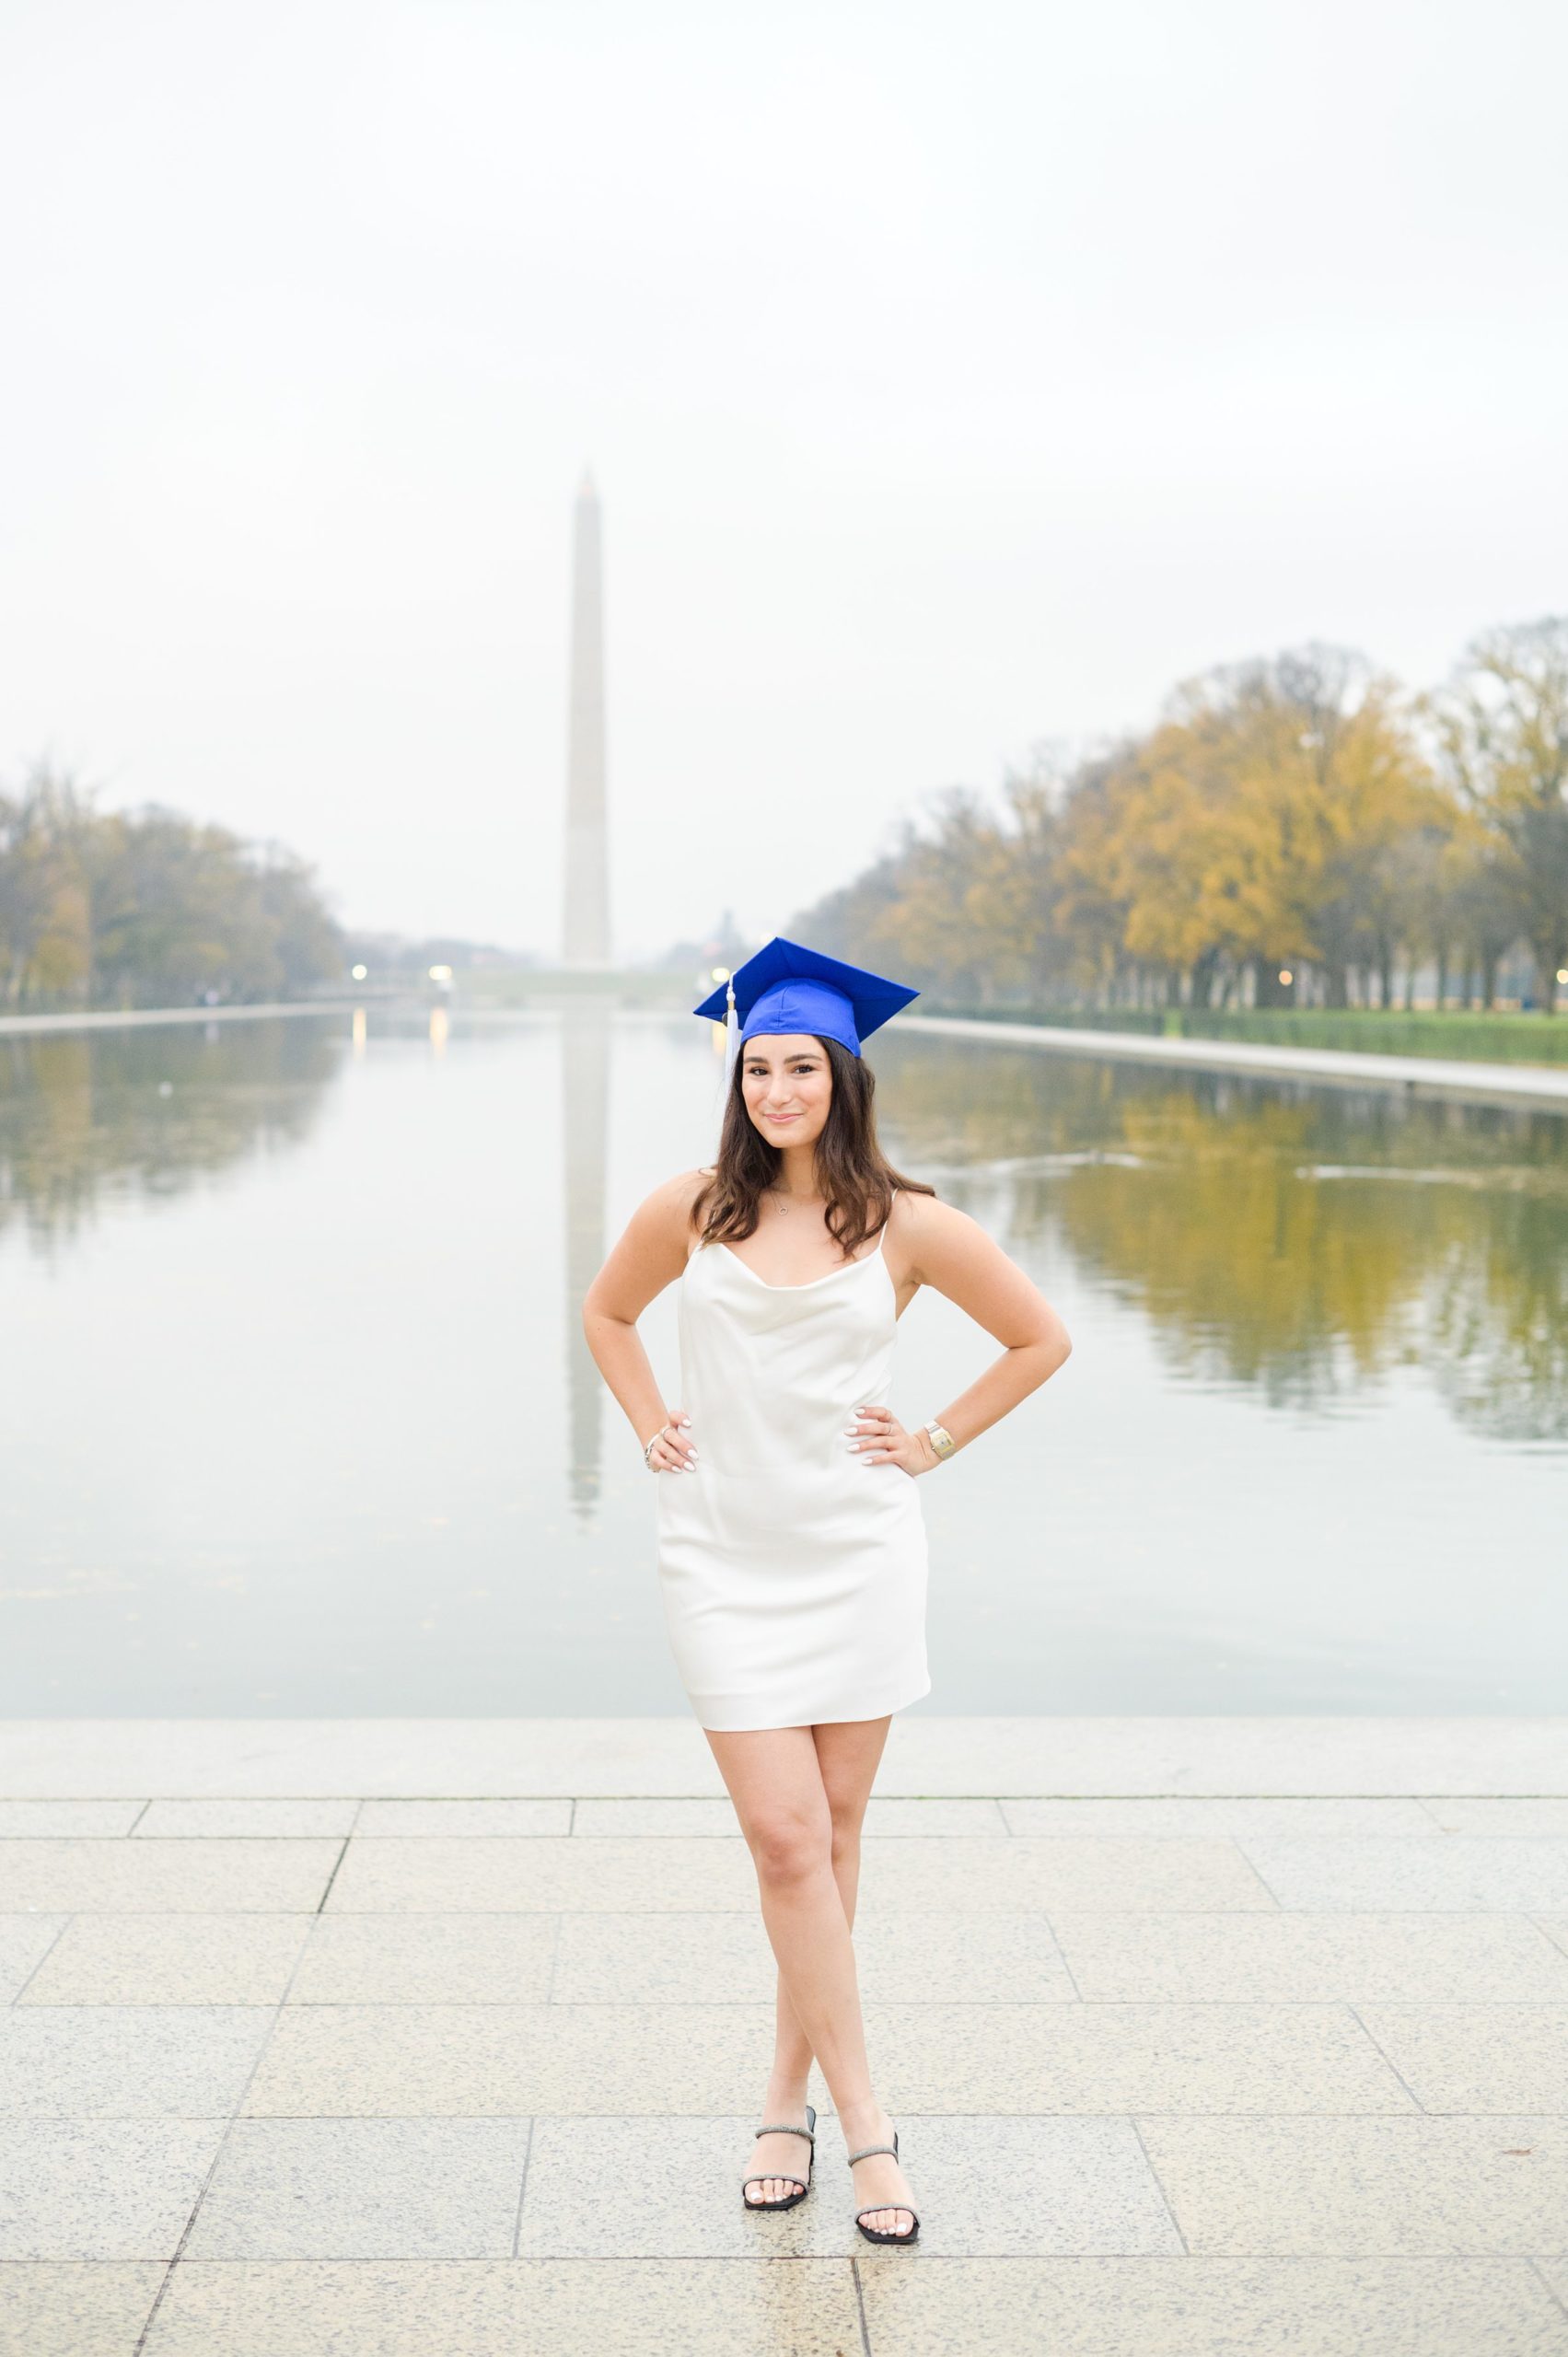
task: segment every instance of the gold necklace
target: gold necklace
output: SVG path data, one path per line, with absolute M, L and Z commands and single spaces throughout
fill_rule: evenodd
M 787 1215 L 790 1206 L 788 1198 L 789 1190 L 784 1190 L 775 1186 L 764 1190 L 780 1199 L 780 1209 Z M 794 1200 L 819 1202 L 820 1199 L 814 1195 L 802 1193 Z

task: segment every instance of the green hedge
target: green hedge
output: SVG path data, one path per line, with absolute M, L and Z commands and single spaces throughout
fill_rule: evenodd
M 1400 1055 L 1423 1055 L 1475 1061 L 1558 1063 L 1568 1062 L 1568 1015 L 1549 1018 L 1539 1013 L 1418 1012 L 1295 1008 L 1209 1012 L 1181 1009 L 1096 1011 L 1028 1007 L 942 1005 L 928 1001 L 925 1011 L 1082 1029 L 1210 1039 Z

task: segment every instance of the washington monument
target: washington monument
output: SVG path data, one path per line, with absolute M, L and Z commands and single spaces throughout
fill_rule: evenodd
M 606 970 L 610 963 L 605 777 L 605 738 L 600 508 L 591 476 L 585 472 L 575 506 L 563 960 L 566 968 Z

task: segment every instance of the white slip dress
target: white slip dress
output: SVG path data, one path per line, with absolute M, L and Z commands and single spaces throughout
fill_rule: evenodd
M 679 1279 L 680 1399 L 698 1454 L 696 1469 L 662 1472 L 657 1479 L 658 1570 L 665 1620 L 678 1671 L 700 1725 L 721 1732 L 876 1719 L 930 1692 L 925 1641 L 927 1544 L 917 1480 L 892 1462 L 868 1462 L 848 1446 L 856 1407 L 887 1404 L 897 1319 L 896 1291 L 884 1254 L 886 1223 L 875 1250 L 818 1279 L 784 1287 L 765 1282 L 724 1244 L 697 1246 Z

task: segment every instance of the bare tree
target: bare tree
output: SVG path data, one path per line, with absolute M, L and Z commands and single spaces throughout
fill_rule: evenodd
M 1517 896 L 1516 933 L 1529 941 L 1545 1011 L 1554 1011 L 1560 970 L 1568 965 L 1568 615 L 1485 632 L 1471 643 L 1446 687 L 1430 700 L 1443 761 L 1465 797 L 1497 830 L 1514 853 L 1512 875 Z

